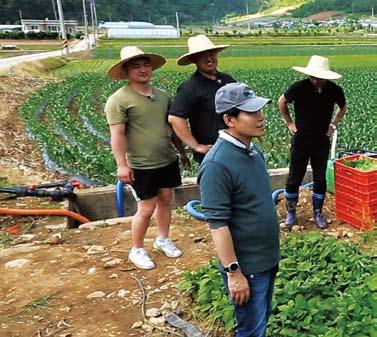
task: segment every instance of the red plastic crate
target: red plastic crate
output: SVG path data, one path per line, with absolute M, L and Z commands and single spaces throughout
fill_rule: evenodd
M 335 189 L 337 185 L 345 186 L 354 190 L 360 193 L 367 194 L 369 194 L 377 192 L 377 183 L 363 184 L 359 183 L 355 181 L 350 178 L 348 178 L 337 175 L 335 179 Z
M 340 193 L 336 193 L 335 198 L 336 218 L 340 220 L 344 221 L 357 228 L 365 230 L 370 230 L 376 228 L 377 224 L 377 200 L 370 202 L 360 201 L 348 196 L 345 196 Z
M 351 167 L 344 164 L 345 161 L 349 161 L 356 160 L 360 158 L 368 158 L 368 160 L 377 161 L 377 159 L 358 154 L 354 155 L 335 160 L 335 183 L 337 178 L 337 177 L 341 177 L 345 178 L 350 179 L 357 183 L 366 184 L 377 183 L 377 170 L 366 172 L 361 171 Z
M 337 207 L 336 208 L 336 217 L 337 219 L 345 222 L 356 228 L 367 231 L 372 230 L 377 228 L 377 221 L 375 220 L 377 216 L 377 211 L 375 214 L 369 215 L 362 214 L 355 211 L 350 212 L 346 208 L 339 206 Z
M 361 201 L 351 197 L 347 195 L 345 195 L 338 193 L 339 194 L 335 194 L 335 201 L 336 205 L 339 204 L 344 206 L 350 209 L 356 210 L 358 212 L 367 214 L 371 214 L 377 212 L 377 200 L 374 200 L 370 202 Z
M 359 201 L 370 203 L 377 202 L 377 183 L 368 185 L 351 183 L 353 182 L 347 179 L 349 182 L 345 184 L 344 183 L 345 178 L 342 179 L 344 180 L 338 179 L 335 185 L 335 195 L 348 196 Z

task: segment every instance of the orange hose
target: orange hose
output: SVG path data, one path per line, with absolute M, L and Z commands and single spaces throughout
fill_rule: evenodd
M 22 209 L 16 209 L 0 208 L 0 215 L 18 215 L 22 216 L 31 215 L 44 215 L 49 216 L 53 215 L 58 216 L 67 216 L 72 218 L 80 222 L 81 223 L 87 223 L 91 221 L 87 218 L 77 213 L 71 211 L 58 209 L 30 209 L 26 210 Z

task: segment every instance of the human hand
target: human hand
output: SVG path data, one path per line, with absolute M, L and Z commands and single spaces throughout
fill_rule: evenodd
M 185 171 L 186 170 L 190 170 L 191 168 L 191 163 L 189 159 L 185 153 L 181 154 L 180 155 L 180 160 L 182 165 Z
M 291 122 L 287 124 L 289 131 L 292 135 L 296 134 L 297 130 L 295 123 L 296 122 Z
M 332 137 L 334 133 L 335 130 L 331 127 L 329 126 L 327 133 L 328 138 L 329 137 Z
M 134 176 L 132 168 L 128 166 L 121 166 L 123 167 L 118 167 L 117 172 L 118 179 L 124 183 L 131 184 L 134 180 Z
M 250 297 L 250 290 L 248 282 L 245 276 L 239 271 L 235 273 L 227 273 L 228 279 L 228 287 L 231 299 L 232 299 L 234 303 L 238 305 L 242 305 L 247 303 Z
M 206 154 L 212 146 L 213 145 L 206 144 L 208 145 L 202 144 L 198 144 L 194 149 L 194 151 L 199 153 Z

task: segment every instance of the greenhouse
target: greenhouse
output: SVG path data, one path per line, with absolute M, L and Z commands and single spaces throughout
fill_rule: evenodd
M 101 28 L 105 28 L 107 31 L 107 37 L 110 38 L 171 38 L 175 38 L 179 37 L 179 32 L 174 26 L 168 25 L 155 25 L 151 23 L 145 22 L 107 22 L 99 26 Z

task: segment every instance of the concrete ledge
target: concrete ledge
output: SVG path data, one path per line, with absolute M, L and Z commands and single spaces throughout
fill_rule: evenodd
M 116 195 L 115 185 L 113 186 L 87 189 L 76 191 L 78 198 L 76 203 L 69 202 L 65 205 L 67 209 L 77 212 L 93 221 L 117 218 Z M 183 185 L 174 189 L 173 200 L 173 208 L 182 207 L 189 201 L 195 199 L 200 199 L 200 194 L 198 186 L 196 182 L 198 178 L 188 178 L 183 180 Z M 273 191 L 280 188 L 285 188 L 285 185 L 288 173 L 288 168 L 270 169 L 269 172 L 271 186 Z M 137 203 L 131 193 L 125 189 L 123 193 L 124 197 L 124 204 L 125 216 L 131 216 L 135 214 L 137 209 Z M 67 228 L 77 228 L 80 224 L 68 217 L 67 224 Z M 312 181 L 312 172 L 309 168 L 303 182 L 304 183 Z

